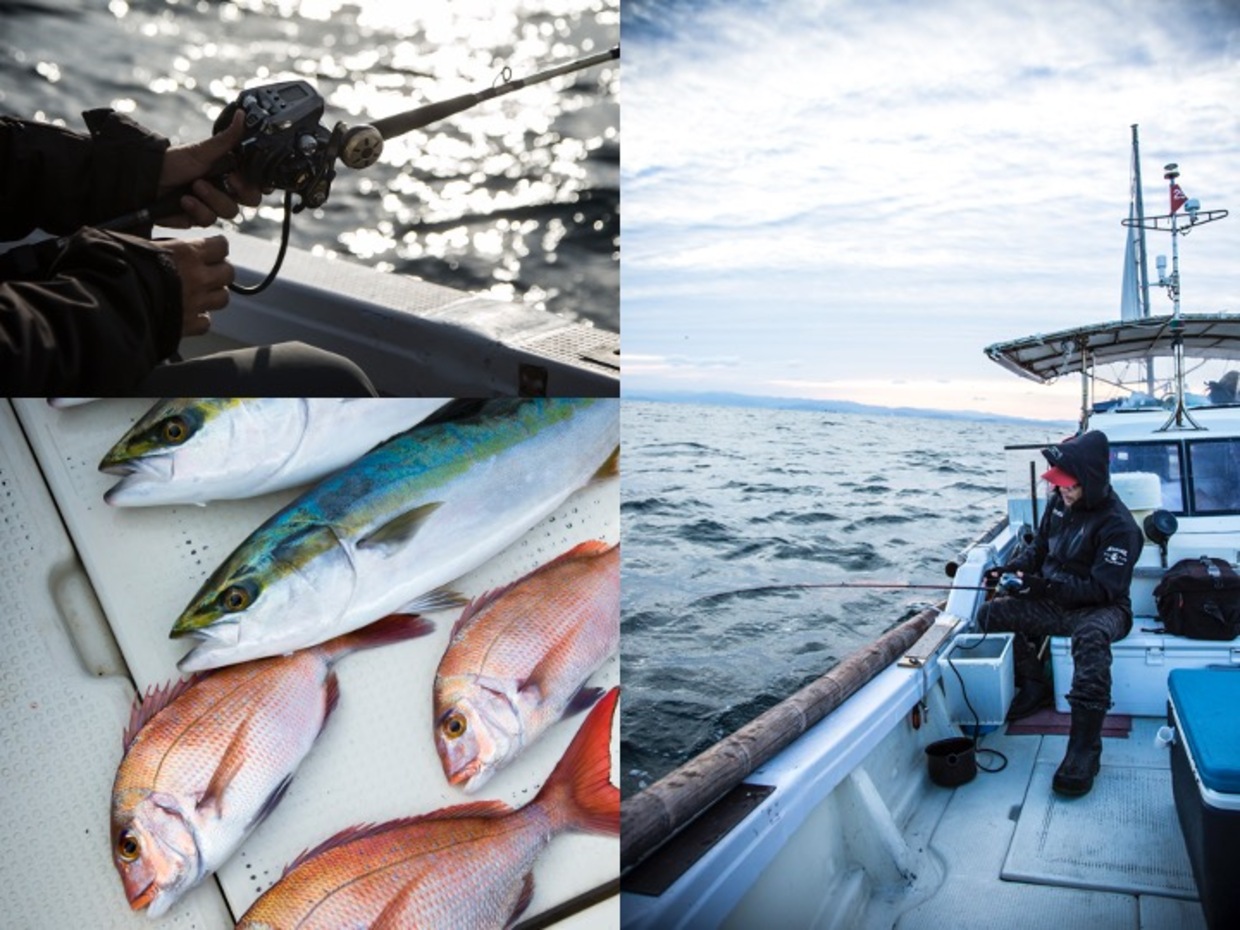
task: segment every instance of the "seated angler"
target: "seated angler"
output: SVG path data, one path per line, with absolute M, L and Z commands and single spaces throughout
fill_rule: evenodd
M 1053 779 L 1053 790 L 1071 797 L 1089 792 L 1100 767 L 1102 722 L 1111 704 L 1111 644 L 1127 635 L 1133 626 L 1129 590 L 1134 566 L 1143 545 L 1143 535 L 1127 508 L 1110 487 L 1109 444 L 1105 434 L 1093 430 L 1042 451 L 1052 467 L 1042 476 L 1053 488 L 1032 545 L 1011 563 L 987 571 L 988 583 L 994 583 L 1001 574 L 1016 574 L 1019 587 L 984 604 L 977 616 L 981 628 L 989 632 L 1013 632 L 1018 693 L 1009 712 L 1009 720 L 1028 716 L 1051 703 L 1053 689 L 1035 646 L 1044 636 L 1070 636 L 1075 671 L 1067 700 L 1071 707 L 1071 727 L 1067 752 Z

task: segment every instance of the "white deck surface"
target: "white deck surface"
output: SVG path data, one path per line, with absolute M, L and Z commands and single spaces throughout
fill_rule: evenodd
M 1043 815 L 1049 806 L 1028 793 L 1049 790 L 1043 779 L 1035 778 L 1036 771 L 1057 766 L 1066 748 L 1067 736 L 1008 736 L 996 733 L 984 737 L 981 745 L 1002 751 L 1009 759 L 1006 769 L 997 774 L 979 773 L 975 780 L 954 790 L 930 838 L 929 851 L 942 865 L 942 881 L 923 902 L 893 902 L 893 911 L 867 922 L 867 926 L 892 926 L 899 930 L 1024 928 L 1054 930 L 1205 930 L 1204 918 L 1197 900 L 1171 896 L 1123 893 L 1001 879 L 1001 875 L 1021 814 Z M 1154 733 L 1163 722 L 1153 718 L 1136 718 L 1128 739 L 1104 738 L 1101 772 L 1090 795 L 1057 805 L 1061 816 L 1077 816 L 1074 826 L 1091 840 L 1104 844 L 1108 834 L 1108 782 L 1121 781 L 1135 769 L 1169 770 L 1170 753 L 1154 745 Z M 1169 821 L 1137 849 L 1114 847 L 1116 861 L 1173 861 L 1185 855 L 1168 784 L 1166 802 L 1146 816 Z M 980 762 L 993 766 L 994 758 L 983 755 Z M 1159 835 L 1168 846 L 1159 848 Z M 1119 834 L 1109 833 L 1119 844 Z
M 0 816 L 16 838 L 0 855 L 0 924 L 17 927 L 229 927 L 297 854 L 345 826 L 420 813 L 474 799 L 447 785 L 433 745 L 429 703 L 433 676 L 456 612 L 431 614 L 437 628 L 431 636 L 346 657 L 339 663 L 341 702 L 279 808 L 225 867 L 158 922 L 130 912 L 111 861 L 108 819 L 109 798 L 133 691 L 177 676 L 175 662 L 187 648 L 166 635 L 174 619 L 209 573 L 257 525 L 296 494 L 290 491 L 248 501 L 186 507 L 121 510 L 104 505 L 101 495 L 115 480 L 96 471 L 98 460 L 150 402 L 111 400 L 55 411 L 37 399 L 0 403 L 0 606 L 5 622 L 0 660 Z M 454 585 L 469 596 L 516 579 L 585 538 L 619 541 L 619 483 L 611 480 L 579 493 L 509 550 Z M 618 840 L 573 834 L 555 839 L 535 869 L 536 893 L 526 918 L 603 883 L 618 874 Z M 532 798 L 584 718 L 580 715 L 553 728 L 544 739 L 476 795 L 520 806 Z M 563 924 L 578 928 L 619 926 L 618 900 L 614 897 Z M 592 680 L 602 687 L 618 684 L 618 660 L 614 657 Z M 613 740 L 613 781 L 618 764 L 617 736 Z

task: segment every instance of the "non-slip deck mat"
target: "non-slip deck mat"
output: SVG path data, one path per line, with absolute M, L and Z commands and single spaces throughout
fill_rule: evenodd
M 1051 784 L 1058 762 L 1040 761 L 1035 766 L 1027 794 L 1001 874 L 1007 880 L 1137 894 L 1151 894 L 1193 899 L 1197 893 L 1178 823 L 1168 769 L 1104 764 L 1091 792 L 1082 798 L 1066 799 L 1052 793 Z
M 1012 735 L 1068 735 L 1070 731 L 1071 715 L 1067 713 L 1060 713 L 1051 708 L 1045 708 L 1025 718 L 1007 723 L 1007 734 Z M 1131 730 L 1133 718 L 1129 715 L 1107 715 L 1104 719 L 1102 733 L 1103 737 L 1116 738 L 1126 738 Z

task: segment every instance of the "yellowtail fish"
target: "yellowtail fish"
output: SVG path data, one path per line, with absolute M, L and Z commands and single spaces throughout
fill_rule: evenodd
M 395 930 L 399 928 L 501 928 L 512 924 L 530 903 L 534 888 L 532 868 L 539 854 L 556 835 L 569 830 L 613 834 L 619 833 L 619 792 L 610 782 L 612 720 L 620 690 L 614 688 L 596 705 L 535 799 L 517 810 L 497 801 L 479 802 L 444 809 L 430 814 L 345 830 L 292 862 L 282 878 L 258 899 L 237 924 L 238 930 L 336 930 L 347 927 Z
M 448 399 L 408 398 L 174 398 L 159 401 L 133 425 L 102 459 L 99 470 L 122 478 L 104 496 L 108 504 L 125 507 L 184 504 L 251 497 L 316 481 L 347 465 L 383 441 L 419 423 L 448 403 Z
M 586 681 L 618 647 L 620 611 L 620 547 L 592 540 L 581 544 L 511 585 L 483 596 L 468 606 L 457 623 L 437 671 L 433 695 L 436 745 L 448 782 L 473 792 L 557 721 L 592 704 L 602 690 L 584 687 Z
M 400 434 L 302 495 L 259 527 L 210 576 L 175 623 L 171 635 L 201 640 L 178 664 L 183 671 L 193 671 L 291 651 L 335 636 L 397 611 L 415 613 L 461 605 L 461 597 L 443 587 L 501 552 L 593 479 L 615 475 L 619 440 L 618 399 L 528 399 L 491 401 L 470 416 L 421 426 Z
M 313 649 L 201 675 L 149 693 L 134 710 L 124 738 L 125 753 L 114 782 L 111 806 L 112 855 L 131 907 L 154 917 L 164 914 L 179 898 L 218 868 L 281 800 L 298 766 L 316 741 L 340 695 L 333 663 L 350 652 L 425 635 L 434 626 L 417 616 L 394 616 Z

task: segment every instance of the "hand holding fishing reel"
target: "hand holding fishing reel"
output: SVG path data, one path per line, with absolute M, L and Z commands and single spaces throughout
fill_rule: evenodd
M 307 207 L 316 208 L 326 202 L 335 173 L 334 167 L 337 157 L 349 168 L 362 169 L 374 165 L 383 149 L 383 137 L 375 127 L 368 125 L 351 127 L 339 122 L 330 132 L 320 123 L 325 107 L 325 101 L 309 83 L 300 80 L 264 85 L 244 90 L 234 102 L 225 107 L 215 122 L 213 132 L 219 133 L 229 126 L 238 109 L 244 113 L 245 135 L 236 153 L 236 165 L 246 178 L 266 191 L 277 189 L 295 194 L 301 199 L 292 209 L 296 213 Z
M 254 294 L 268 286 L 279 272 L 288 244 L 292 213 L 324 205 L 329 195 L 337 159 L 351 169 L 365 169 L 378 161 L 385 140 L 413 131 L 502 94 L 619 58 L 619 46 L 538 73 L 523 79 L 509 80 L 480 92 L 462 95 L 352 128 L 340 122 L 331 131 L 321 124 L 326 101 L 309 83 L 299 80 L 272 83 L 245 89 L 219 115 L 212 130 L 217 134 L 230 126 L 238 110 L 244 114 L 244 137 L 231 154 L 214 165 L 208 174 L 226 191 L 226 175 L 234 170 L 265 192 L 285 191 L 281 244 L 274 266 L 262 283 L 252 287 L 229 285 L 235 293 Z M 173 191 L 151 206 L 103 224 L 101 228 L 122 229 L 142 226 L 180 211 L 180 199 L 187 191 Z

